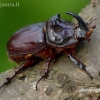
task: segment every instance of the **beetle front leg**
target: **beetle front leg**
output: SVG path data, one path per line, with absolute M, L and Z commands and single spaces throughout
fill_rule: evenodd
M 86 70 L 86 65 L 81 62 L 70 54 L 68 54 L 68 56 L 72 62 L 73 62 L 77 65 L 88 74 L 91 79 L 93 79 L 93 78 L 90 73 Z
M 36 86 L 36 90 L 38 90 L 37 86 L 40 81 L 44 78 L 47 78 L 49 70 L 50 62 L 51 62 L 51 58 L 48 58 L 45 66 L 45 69 L 42 71 L 40 79 L 37 81 Z
M 18 69 L 17 69 L 13 72 L 15 73 L 10 76 L 11 77 L 5 78 L 8 80 L 5 82 L 4 83 L 0 88 L 0 89 L 6 85 L 8 85 L 17 74 L 22 70 L 26 68 L 28 68 L 32 66 L 37 63 L 38 60 L 36 59 L 37 60 L 29 61 L 27 62 L 18 67 Z

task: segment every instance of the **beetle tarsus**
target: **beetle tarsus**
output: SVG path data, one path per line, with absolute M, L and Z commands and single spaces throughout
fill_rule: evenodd
M 46 63 L 46 67 L 45 68 L 41 74 L 41 76 L 37 82 L 35 88 L 36 86 L 36 90 L 38 90 L 37 86 L 39 82 L 43 79 L 48 77 L 49 69 L 50 64 L 51 60 L 51 58 L 49 58 Z
M 39 82 L 44 78 L 42 76 L 36 83 L 36 87 L 35 85 L 36 90 L 38 90 L 37 86 Z
M 10 84 L 11 80 L 10 78 L 6 78 L 7 81 L 3 83 L 3 84 L 0 88 L 0 89 L 5 86 Z
M 6 85 L 10 84 L 9 83 L 8 81 L 4 83 L 0 88 L 0 89 Z
M 87 71 L 85 67 L 83 69 L 88 75 L 92 80 L 93 78 L 89 72 Z
M 71 60 L 72 61 L 77 65 L 83 70 L 84 70 L 91 79 L 93 79 L 93 78 L 90 73 L 86 70 L 86 65 L 81 62 L 70 54 L 68 56 Z

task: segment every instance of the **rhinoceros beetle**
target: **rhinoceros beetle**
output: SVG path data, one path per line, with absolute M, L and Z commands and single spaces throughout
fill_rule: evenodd
M 37 89 L 37 85 L 41 79 L 46 78 L 48 74 L 49 70 L 50 62 L 55 59 L 58 54 L 62 52 L 66 54 L 70 60 L 80 67 L 83 70 L 89 75 L 91 79 L 93 78 L 90 74 L 86 69 L 86 65 L 81 62 L 75 57 L 76 53 L 75 49 L 79 43 L 80 41 L 85 40 L 89 41 L 93 30 L 96 27 L 94 26 L 91 27 L 89 23 L 85 23 L 83 19 L 78 15 L 74 13 L 70 12 L 68 12 L 66 13 L 74 17 L 75 17 L 78 22 L 78 25 L 76 25 L 72 24 L 68 21 L 63 20 L 60 16 L 60 14 L 56 14 L 56 15 L 47 20 L 47 22 L 43 22 L 30 25 L 22 28 L 13 34 L 7 43 L 7 53 L 9 58 L 15 62 L 19 63 L 21 65 L 15 71 L 10 77 L 6 78 L 7 80 L 0 88 L 0 89 L 4 86 L 9 84 L 11 81 L 22 69 L 31 67 L 41 59 L 45 59 L 46 61 L 45 69 L 43 71 L 41 75 L 41 78 L 37 81 L 36 85 L 36 89 Z

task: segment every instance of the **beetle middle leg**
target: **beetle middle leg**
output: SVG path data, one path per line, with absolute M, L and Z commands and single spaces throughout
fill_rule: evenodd
M 0 88 L 0 89 L 6 85 L 8 85 L 17 74 L 22 70 L 26 68 L 28 68 L 32 66 L 38 62 L 40 60 L 35 59 L 37 60 L 30 61 L 32 60 L 26 62 L 20 66 L 19 65 L 18 69 L 17 69 L 13 72 L 15 73 L 10 76 L 11 77 L 6 78 L 7 80 L 7 81 L 3 83 L 3 84 Z
M 52 59 L 50 58 L 48 58 L 46 62 L 45 69 L 42 71 L 40 79 L 37 81 L 36 86 L 36 90 L 38 90 L 37 86 L 38 84 L 41 80 L 41 79 L 46 78 L 47 78 L 49 71 L 49 69 L 50 63 Z

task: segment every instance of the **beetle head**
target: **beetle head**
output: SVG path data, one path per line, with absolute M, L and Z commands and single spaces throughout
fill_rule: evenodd
M 76 18 L 78 22 L 78 26 L 75 27 L 75 35 L 78 40 L 82 40 L 86 39 L 87 41 L 91 40 L 88 38 L 91 36 L 93 28 L 95 28 L 95 26 L 91 27 L 87 24 L 86 24 L 82 18 L 78 15 L 74 13 L 70 12 L 65 13 L 71 15 Z

